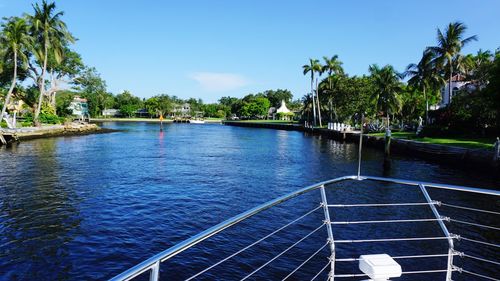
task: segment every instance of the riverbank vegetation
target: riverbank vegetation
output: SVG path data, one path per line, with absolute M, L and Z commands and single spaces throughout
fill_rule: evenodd
M 454 146 L 466 148 L 479 149 L 489 149 L 493 148 L 494 140 L 493 138 L 483 137 L 484 138 L 478 137 L 473 138 L 471 137 L 455 137 L 451 138 L 439 137 L 430 137 L 420 136 L 413 132 L 400 132 L 393 132 L 392 135 L 393 138 L 411 140 L 428 143 Z M 382 133 L 370 133 L 369 135 L 380 137 L 384 137 L 386 133 L 380 132 Z
M 299 122 L 307 121 L 320 127 L 325 127 L 327 122 L 338 122 L 360 127 L 362 115 L 370 131 L 383 131 L 388 127 L 396 131 L 419 131 L 419 137 L 455 137 L 472 136 L 491 137 L 500 134 L 500 51 L 479 50 L 476 54 L 462 54 L 463 46 L 479 39 L 475 36 L 468 36 L 465 24 L 458 22 L 451 23 L 443 29 L 437 29 L 437 40 L 435 46 L 423 47 L 421 59 L 400 72 L 390 65 L 381 66 L 374 64 L 367 67 L 368 75 L 350 75 L 344 71 L 342 62 L 338 55 L 309 60 L 302 68 L 302 73 L 309 78 L 310 91 L 300 99 L 294 99 L 292 92 L 286 89 L 267 90 L 257 93 L 250 93 L 241 98 L 226 96 L 213 103 L 205 103 L 199 98 L 183 99 L 173 95 L 159 93 L 147 98 L 141 98 L 128 91 L 115 94 L 108 92 L 105 81 L 94 67 L 85 65 L 80 55 L 73 48 L 76 39 L 64 22 L 64 12 L 58 11 L 54 3 L 44 1 L 33 5 L 33 10 L 23 16 L 4 18 L 1 23 L 0 38 L 0 104 L 2 108 L 0 124 L 5 113 L 14 114 L 23 118 L 23 125 L 46 123 L 61 123 L 75 116 L 70 107 L 76 97 L 82 98 L 88 107 L 88 115 L 92 117 L 156 118 L 197 117 L 240 120 L 292 119 Z M 285 116 L 275 111 L 283 100 L 291 111 Z
M 351 76 L 343 71 L 341 62 L 337 55 L 330 59 L 324 57 L 324 64 L 314 59 L 310 59 L 309 64 L 303 66 L 304 74 L 311 73 L 311 92 L 303 97 L 303 118 L 318 125 L 327 122 L 339 122 L 353 125 L 360 124 L 361 114 L 365 116 L 365 123 L 373 125 L 366 127 L 376 131 L 384 131 L 388 125 L 394 130 L 415 131 L 422 124 L 421 136 L 492 136 L 500 134 L 500 48 L 493 52 L 480 50 L 475 54 L 462 55 L 461 51 L 463 46 L 478 39 L 474 36 L 466 37 L 466 27 L 463 23 L 455 22 L 448 25 L 444 30 L 438 29 L 436 46 L 425 47 L 420 62 L 409 64 L 405 71 L 399 72 L 389 65 L 384 66 L 372 65 L 368 67 L 369 75 Z M 318 78 L 315 87 L 313 81 L 314 77 Z

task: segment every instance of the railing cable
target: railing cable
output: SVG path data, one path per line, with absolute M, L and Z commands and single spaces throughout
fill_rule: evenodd
M 338 225 L 359 224 L 369 224 L 374 223 L 372 224 L 381 223 L 398 223 L 419 222 L 429 222 L 442 221 L 448 219 L 446 218 L 442 218 L 438 219 L 432 218 L 424 219 L 411 219 L 391 220 L 378 220 L 358 221 L 341 221 L 331 222 L 331 224 Z
M 322 207 L 321 205 L 299 217 L 285 225 L 274 231 L 265 236 L 249 245 L 221 260 L 214 264 L 199 272 L 187 279 L 186 280 L 186 281 L 191 280 L 206 272 L 215 267 L 226 261 L 243 252 L 259 243 L 277 233 L 284 229 L 300 220 L 316 211 Z
M 388 242 L 409 241 L 414 241 L 435 240 L 443 240 L 450 239 L 447 237 L 418 237 L 414 238 L 394 238 L 374 239 L 369 239 L 349 240 L 336 240 L 335 243 L 357 243 L 376 242 Z
M 464 253 L 460 253 L 459 256 L 461 257 L 465 257 L 473 259 L 480 261 L 491 263 L 496 265 L 500 265 L 500 262 L 498 262 L 482 258 L 470 255 Z
M 283 281 L 287 279 L 291 276 L 298 270 L 314 257 L 330 243 L 329 241 L 328 241 L 308 258 L 297 267 L 290 273 L 285 277 L 281 280 Z
M 435 205 L 439 205 L 440 203 L 441 202 L 434 201 L 430 203 L 424 202 L 426 203 L 390 203 L 370 204 L 329 204 L 328 207 L 342 208 L 345 207 L 378 207 L 399 206 L 422 206 Z
M 391 258 L 396 259 L 406 259 L 425 258 L 431 258 L 442 257 L 446 257 L 449 255 L 447 254 L 434 254 L 432 255 L 412 255 L 404 256 L 391 256 Z M 337 259 L 334 261 L 343 262 L 349 262 L 358 261 L 361 259 L 359 258 L 340 258 L 342 259 Z M 458 252 L 457 254 L 453 254 L 455 255 L 459 255 Z
M 240 281 L 246 280 L 247 279 L 275 260 L 303 241 L 316 232 L 320 229 L 325 225 L 327 224 L 323 223 L 318 227 L 302 238 L 290 246 L 280 253 L 264 264 L 246 276 L 242 279 Z
M 446 269 L 440 269 L 442 270 L 429 270 L 411 271 L 406 271 L 402 272 L 402 275 L 409 274 L 419 274 L 436 273 L 440 273 L 449 271 Z M 364 277 L 369 276 L 366 274 L 337 274 L 339 275 L 334 275 L 334 277 L 339 278 L 347 278 Z M 453 271 L 457 270 L 455 269 L 456 270 L 451 270 Z
M 468 238 L 462 236 L 458 236 L 457 239 L 459 240 L 463 240 L 471 242 L 485 245 L 495 247 L 500 248 L 500 245 L 477 240 Z
M 330 265 L 331 261 L 330 261 L 316 274 L 310 281 L 313 281 Z
M 444 203 L 441 202 L 440 205 L 448 207 L 462 209 L 472 211 L 487 213 L 496 215 L 500 215 L 500 212 L 498 212 L 487 210 L 474 208 L 461 206 L 457 205 L 450 204 Z
M 449 218 L 448 221 L 453 222 L 469 225 L 474 226 L 485 228 L 491 229 L 495 230 L 500 231 L 500 228 L 498 227 L 491 226 L 480 224 L 470 222 L 459 220 Z
M 500 279 L 498 279 L 488 276 L 480 274 L 473 272 L 460 268 L 457 270 L 462 273 L 462 272 L 465 273 L 478 277 L 480 277 L 486 279 L 497 281 L 500 281 Z

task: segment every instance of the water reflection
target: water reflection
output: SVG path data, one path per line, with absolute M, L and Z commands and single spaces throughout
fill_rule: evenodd
M 14 147 L 10 153 L 28 152 L 29 154 L 22 158 L 16 164 L 15 175 L 3 179 L 0 198 L 1 226 L 1 237 L 0 266 L 0 272 L 5 272 L 6 279 L 13 280 L 23 276 L 38 279 L 67 280 L 73 261 L 69 260 L 70 250 L 66 245 L 73 239 L 81 221 L 77 206 L 80 200 L 77 194 L 73 190 L 72 181 L 67 179 L 61 173 L 61 165 L 57 152 L 57 140 L 53 139 L 34 142 L 27 150 L 23 147 Z M 8 270 L 18 264 L 25 264 L 14 271 Z
M 266 201 L 312 183 L 340 176 L 356 174 L 358 145 L 339 142 L 298 132 L 281 131 L 213 125 L 165 124 L 163 132 L 159 132 L 157 124 L 132 124 L 106 123 L 112 128 L 125 130 L 115 133 L 28 141 L 0 150 L 0 279 L 65 280 L 98 280 L 107 279 L 130 266 L 214 224 Z M 412 158 L 393 156 L 391 169 L 383 169 L 383 153 L 367 147 L 363 151 L 362 174 L 389 176 L 486 187 L 499 186 L 498 177 L 471 171 L 463 171 Z M 299 201 L 295 207 L 269 217 L 273 224 L 281 222 L 278 218 L 291 218 L 296 214 L 291 211 L 302 211 L 318 201 L 316 196 L 313 201 Z M 227 236 L 236 245 L 244 245 L 259 229 L 268 230 L 270 226 L 263 222 L 251 224 L 252 231 L 242 231 L 243 235 Z M 346 187 L 335 196 L 340 200 L 375 200 L 368 193 Z M 376 195 L 399 199 L 408 195 L 394 190 L 382 190 Z M 223 254 L 217 250 L 201 248 L 200 252 L 209 252 L 217 256 Z M 248 267 L 250 263 L 243 261 L 235 264 Z M 176 261 L 179 266 L 187 265 L 181 261 Z M 276 246 L 285 242 L 278 240 Z M 291 232 L 287 237 L 295 238 Z

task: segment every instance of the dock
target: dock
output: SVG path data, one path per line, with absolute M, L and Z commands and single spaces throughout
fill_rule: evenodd
M 9 132 L 5 132 L 2 130 L 0 130 L 0 146 L 2 145 L 6 145 L 18 141 L 18 137 L 16 133 Z

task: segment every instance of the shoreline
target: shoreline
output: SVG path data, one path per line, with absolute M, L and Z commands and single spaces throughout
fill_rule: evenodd
M 160 123 L 161 121 L 157 118 L 91 118 L 90 121 L 91 123 L 112 122 L 135 122 L 140 123 L 138 122 L 153 123 Z M 204 119 L 205 123 L 210 123 L 221 124 L 225 121 L 221 119 Z M 174 120 L 170 119 L 165 119 L 164 118 L 163 123 L 176 123 Z M 187 122 L 178 122 L 181 123 L 189 123 Z
M 411 156 L 439 163 L 443 163 L 463 168 L 486 169 L 490 172 L 497 172 L 500 168 L 500 163 L 494 161 L 494 151 L 486 149 L 476 149 L 459 147 L 428 143 L 411 140 L 391 138 L 391 150 L 394 154 Z M 359 131 L 347 132 L 343 132 L 319 128 L 306 128 L 302 125 L 269 123 L 257 123 L 233 121 L 225 121 L 224 125 L 244 127 L 261 128 L 280 130 L 297 131 L 317 135 L 331 139 L 353 143 L 359 143 Z M 382 137 L 363 134 L 363 144 L 369 147 L 372 147 L 384 151 L 385 139 Z
M 9 143 L 14 143 L 19 141 L 23 141 L 36 139 L 56 137 L 65 136 L 74 136 L 96 134 L 109 133 L 121 131 L 116 129 L 102 128 L 94 124 L 83 124 L 73 123 L 69 125 L 51 125 L 39 127 L 28 127 L 16 129 L 2 129 L 1 133 Z M 0 142 L 0 146 L 2 145 Z

